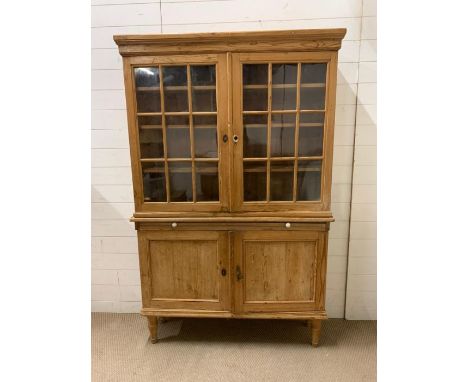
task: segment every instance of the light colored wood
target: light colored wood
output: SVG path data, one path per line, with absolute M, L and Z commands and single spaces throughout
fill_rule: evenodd
M 292 312 L 286 311 L 251 313 L 245 313 L 239 314 L 228 311 L 220 312 L 222 311 L 199 310 L 177 309 L 164 309 L 166 310 L 142 308 L 141 314 L 145 316 L 172 317 L 201 317 L 224 318 L 255 319 L 278 319 L 301 320 L 308 320 L 315 319 L 324 320 L 328 318 L 324 311 L 302 312 Z
M 228 236 L 226 232 L 214 231 L 183 231 L 177 230 L 170 232 L 159 230 L 144 231 L 139 229 L 138 234 L 140 244 L 140 266 L 144 305 L 156 309 L 193 309 L 226 310 L 229 306 L 229 275 Z M 225 275 L 221 274 L 223 269 L 227 270 Z
M 236 313 L 255 312 L 270 312 L 286 310 L 301 311 L 311 311 L 318 310 L 317 302 L 320 298 L 317 293 L 318 284 L 323 282 L 319 271 L 323 260 L 323 242 L 325 238 L 325 233 L 289 230 L 279 232 L 250 230 L 242 232 L 236 232 L 234 236 L 234 250 L 235 266 L 240 268 L 242 279 L 237 278 L 235 285 L 236 301 Z
M 123 59 L 135 211 L 131 220 L 137 230 L 142 300 L 142 315 L 147 316 L 151 342 L 157 342 L 158 317 L 214 317 L 248 319 L 284 319 L 307 320 L 310 324 L 311 343 L 318 346 L 322 319 L 326 319 L 325 304 L 328 234 L 330 223 L 334 221 L 330 208 L 337 67 L 337 53 L 346 29 L 211 33 L 175 35 L 114 36 Z M 321 199 L 317 201 L 298 201 L 298 159 L 305 160 L 321 160 Z M 266 202 L 243 202 L 243 162 L 266 162 Z M 267 115 L 266 123 L 250 123 L 246 128 L 267 128 L 266 158 L 243 158 L 243 117 L 247 115 Z M 219 183 L 219 202 L 196 201 L 195 163 L 217 163 Z M 189 167 L 177 169 L 175 173 L 191 172 L 194 200 L 187 202 L 170 202 L 169 163 L 185 163 Z M 293 161 L 294 176 L 293 201 L 270 201 L 270 174 L 291 170 L 291 164 L 281 166 L 280 161 Z M 323 127 L 323 154 L 319 156 L 299 157 L 299 127 Z M 151 202 L 144 198 L 142 163 L 146 165 L 145 174 L 165 173 L 167 201 Z M 169 158 L 167 151 L 167 129 L 187 129 L 190 137 L 190 155 L 186 158 Z M 293 156 L 271 157 L 272 128 L 295 128 Z M 195 158 L 196 129 L 217 129 L 218 157 Z M 151 129 L 162 131 L 163 158 L 140 158 L 140 132 Z M 242 84 L 242 65 L 246 63 L 268 64 L 268 84 Z M 243 111 L 243 90 L 267 89 L 267 111 Z M 325 88 L 325 104 L 323 110 L 300 109 L 301 89 Z M 272 64 L 298 64 L 296 84 L 272 84 Z M 216 85 L 192 85 L 190 65 L 216 65 Z M 160 86 L 134 87 L 134 67 L 158 67 L 160 75 Z M 306 63 L 325 63 L 327 67 L 325 82 L 301 84 L 301 65 Z M 272 89 L 290 89 L 296 92 L 296 108 L 292 110 L 272 110 Z M 163 87 L 163 66 L 185 66 L 187 70 L 187 85 Z M 168 112 L 165 103 L 164 92 L 187 92 L 188 111 Z M 216 92 L 216 111 L 194 112 L 192 104 L 193 91 L 210 96 Z M 161 112 L 137 112 L 137 96 L 158 94 L 161 98 Z M 324 123 L 312 122 L 300 123 L 300 113 L 324 113 Z M 189 123 L 166 126 L 167 116 L 185 116 Z M 283 124 L 272 121 L 272 115 L 293 114 L 292 121 Z M 194 125 L 194 116 L 216 116 L 216 125 L 209 121 Z M 139 117 L 160 117 L 161 121 L 148 121 L 139 126 Z M 200 174 L 214 174 L 214 168 L 205 168 Z M 320 171 L 314 164 L 305 170 L 312 172 Z M 164 164 L 163 170 L 147 163 Z M 147 131 L 143 144 L 151 143 Z M 233 139 L 234 134 L 240 138 L 236 144 Z
M 152 344 L 157 343 L 158 339 L 157 337 L 158 329 L 158 318 L 155 316 L 147 316 L 148 323 L 148 327 L 150 332 L 150 340 Z
M 193 53 L 245 52 L 250 51 L 254 52 L 267 51 L 335 51 L 340 49 L 342 40 L 346 32 L 342 27 L 335 29 L 319 29 L 272 31 L 240 32 L 208 33 L 180 34 L 132 35 L 115 35 L 114 40 L 119 47 L 119 51 L 122 56 L 140 56 L 167 55 Z
M 312 346 L 317 347 L 319 343 L 321 330 L 321 320 L 319 319 L 312 319 L 311 322 L 311 340 Z

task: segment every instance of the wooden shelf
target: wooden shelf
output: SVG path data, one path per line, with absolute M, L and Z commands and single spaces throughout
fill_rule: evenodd
M 265 173 L 266 175 L 266 166 L 260 166 L 256 167 L 251 167 L 247 169 L 244 168 L 244 173 Z M 294 171 L 294 167 L 292 166 L 285 166 L 283 167 L 272 167 L 270 168 L 270 172 L 284 172 L 293 173 Z M 320 168 L 314 167 L 307 167 L 305 168 L 298 168 L 298 172 L 320 172 L 321 170 Z
M 216 85 L 192 85 L 192 89 L 195 90 L 216 90 Z M 188 86 L 165 86 L 163 90 L 166 91 L 184 91 L 188 90 Z M 136 90 L 141 92 L 145 92 L 154 91 L 159 92 L 161 87 L 157 86 L 150 86 L 148 87 L 137 87 Z
M 217 174 L 218 172 L 218 168 L 217 166 L 213 166 L 213 168 L 194 169 L 197 174 Z M 190 166 L 185 168 L 169 169 L 169 173 L 192 173 L 192 167 Z M 143 169 L 143 173 L 165 173 L 165 169 L 163 168 L 153 167 L 151 168 L 147 168 Z
M 295 127 L 295 123 L 283 123 L 285 124 L 277 123 L 272 123 L 271 126 L 273 128 L 279 128 L 283 127 L 287 128 L 291 127 Z M 300 123 L 299 126 L 302 127 L 321 127 L 325 124 L 323 123 Z M 244 124 L 245 129 L 246 128 L 267 128 L 267 124 Z
M 327 111 L 324 109 L 313 109 L 297 110 L 293 109 L 295 110 L 271 110 L 271 114 L 294 114 L 298 112 L 301 113 L 324 113 Z M 267 110 L 247 110 L 242 111 L 243 115 L 266 115 L 270 112 Z
M 214 111 L 199 111 L 201 112 L 192 111 L 192 113 L 188 111 L 184 111 L 182 112 L 164 112 L 165 117 L 166 116 L 188 116 L 191 114 L 195 116 L 216 116 L 218 112 Z M 162 116 L 163 112 L 139 112 L 141 113 L 137 113 L 137 116 Z
M 272 84 L 271 87 L 273 89 L 294 89 L 298 88 L 296 84 Z M 304 83 L 299 87 L 304 88 L 325 88 L 326 84 L 324 83 Z M 243 89 L 249 90 L 256 89 L 267 89 L 268 85 L 264 84 L 266 85 L 260 84 L 261 85 L 254 84 L 256 85 L 243 85 Z
M 191 162 L 193 158 L 177 158 L 173 157 L 175 158 L 166 158 L 168 159 L 162 158 L 140 158 L 140 161 L 144 163 L 145 162 L 163 162 L 167 159 L 167 162 Z M 194 158 L 193 160 L 196 162 L 218 162 L 218 158 L 216 157 L 208 157 L 206 158 Z
M 162 125 L 141 125 L 140 128 L 141 130 L 162 129 Z M 218 125 L 193 125 L 194 129 L 216 129 Z M 168 129 L 182 129 L 184 128 L 189 129 L 189 125 L 166 125 L 167 130 Z

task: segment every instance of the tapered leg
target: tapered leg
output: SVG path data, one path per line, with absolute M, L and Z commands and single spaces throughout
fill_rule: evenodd
M 158 318 L 155 316 L 147 316 L 148 322 L 148 326 L 150 333 L 150 339 L 153 344 L 157 342 L 157 334 L 158 322 Z
M 321 320 L 316 319 L 312 319 L 310 323 L 311 323 L 311 338 L 312 346 L 317 347 L 319 343 L 321 330 Z

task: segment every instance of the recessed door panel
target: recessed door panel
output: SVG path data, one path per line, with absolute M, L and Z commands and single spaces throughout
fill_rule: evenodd
M 224 232 L 194 231 L 156 231 L 148 232 L 140 231 L 139 236 L 141 251 L 141 265 L 143 300 L 144 307 L 164 309 L 194 309 L 229 310 L 229 255 L 228 234 Z
M 235 287 L 236 313 L 261 312 L 299 312 L 319 310 L 323 310 L 323 291 L 325 280 L 325 255 L 324 248 L 327 235 L 323 232 L 293 231 L 278 232 L 268 231 L 235 232 L 234 245 Z

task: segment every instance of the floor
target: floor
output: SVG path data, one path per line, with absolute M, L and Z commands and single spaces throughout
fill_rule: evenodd
M 259 382 L 328 381 L 376 381 L 376 321 L 347 321 L 339 319 L 330 319 L 322 324 L 321 346 L 314 348 L 309 344 L 309 330 L 303 321 L 264 320 L 204 319 L 175 319 L 159 324 L 158 344 L 150 344 L 146 319 L 138 314 L 92 313 L 92 382 L 117 381 L 205 382 L 214 381 L 230 382 L 251 381 Z

